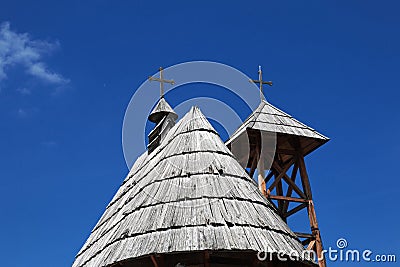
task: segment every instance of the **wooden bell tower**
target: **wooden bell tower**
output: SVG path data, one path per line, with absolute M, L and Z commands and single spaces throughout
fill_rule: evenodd
M 305 157 L 319 147 L 326 143 L 330 139 L 321 134 L 262 99 L 259 106 L 236 131 L 226 143 L 251 177 L 257 176 L 259 187 L 264 196 L 271 200 L 277 211 L 284 221 L 305 208 L 308 214 L 308 219 L 304 217 L 304 222 L 310 225 L 310 233 L 296 233 L 306 249 L 315 251 L 320 267 L 325 267 L 326 263 L 322 256 L 323 247 L 315 210 L 310 182 L 305 162 Z M 262 98 L 262 84 L 272 85 L 272 82 L 262 82 L 261 67 L 259 73 L 259 80 L 250 80 L 260 84 L 260 93 Z M 240 153 L 246 149 L 244 145 L 249 147 L 245 153 Z

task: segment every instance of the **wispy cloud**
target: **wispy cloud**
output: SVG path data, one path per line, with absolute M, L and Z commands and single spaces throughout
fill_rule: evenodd
M 43 57 L 59 47 L 59 42 L 51 42 L 40 40 L 33 40 L 28 33 L 18 33 L 11 30 L 9 22 L 5 22 L 0 25 L 0 82 L 5 79 L 7 79 L 7 72 L 9 68 L 16 66 L 22 66 L 28 74 L 50 84 L 61 85 L 66 85 L 69 81 L 60 74 L 50 70 L 43 60 Z

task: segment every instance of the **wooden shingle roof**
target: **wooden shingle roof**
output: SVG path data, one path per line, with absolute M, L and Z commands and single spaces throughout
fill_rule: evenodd
M 297 136 L 300 141 L 300 145 L 305 155 L 313 151 L 317 148 L 329 141 L 329 138 L 325 136 L 281 110 L 264 100 L 262 100 L 260 104 L 238 129 L 234 132 L 226 143 L 228 146 L 233 142 L 238 139 L 244 134 L 249 134 L 248 130 L 265 132 L 270 133 L 276 133 L 278 138 L 278 143 L 282 138 L 280 137 L 293 136 Z
M 312 138 L 323 140 L 330 140 L 326 136 L 322 135 L 312 128 L 302 123 L 294 118 L 290 115 L 286 113 L 264 100 L 260 104 L 257 108 L 246 120 L 232 135 L 230 139 L 233 139 L 237 136 L 244 132 L 246 128 L 250 128 L 259 130 L 263 131 L 279 133 L 288 134 Z
M 154 254 L 161 254 L 209 250 L 238 251 L 282 251 L 289 253 L 294 250 L 300 254 L 304 249 L 294 234 L 278 215 L 269 201 L 261 194 L 256 183 L 250 178 L 225 145 L 208 121 L 197 107 L 193 107 L 170 131 L 158 147 L 150 154 L 144 153 L 138 159 L 76 257 L 73 267 L 89 267 L 108 266 L 127 259 L 133 259 Z
M 166 98 L 162 97 L 160 99 L 150 114 L 148 119 L 153 122 L 156 123 L 158 123 L 165 115 L 170 114 L 172 115 L 175 120 L 179 117 L 165 99 Z

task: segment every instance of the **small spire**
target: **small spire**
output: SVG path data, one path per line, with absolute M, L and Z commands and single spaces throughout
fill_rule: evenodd
M 267 85 L 271 86 L 273 85 L 272 81 L 263 81 L 262 78 L 262 70 L 260 64 L 259 67 L 259 71 L 258 69 L 259 79 L 257 80 L 250 79 L 250 83 L 251 82 L 258 84 L 259 84 L 260 94 L 260 98 L 262 101 L 263 97 L 263 84 L 267 84 Z
M 168 83 L 173 85 L 175 83 L 174 80 L 167 80 L 163 78 L 163 69 L 161 66 L 159 69 L 160 76 L 159 78 L 150 76 L 148 79 L 150 80 L 148 81 L 156 81 L 160 82 L 160 98 L 163 98 L 164 96 L 164 83 Z
M 163 117 L 169 114 L 171 114 L 175 121 L 178 117 L 178 116 L 172 108 L 165 99 L 165 98 L 162 97 L 158 102 L 150 114 L 148 118 L 151 122 L 157 123 L 163 119 Z

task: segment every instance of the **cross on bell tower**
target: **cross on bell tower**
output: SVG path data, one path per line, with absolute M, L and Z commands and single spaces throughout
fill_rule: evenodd
M 306 209 L 309 217 L 304 220 L 310 227 L 310 232 L 306 233 L 299 232 L 295 233 L 307 250 L 314 250 L 318 259 L 319 267 L 325 267 L 326 263 L 323 257 L 323 247 L 315 210 L 311 186 L 305 162 L 305 157 L 330 140 L 330 139 L 295 119 L 290 115 L 280 110 L 266 101 L 262 97 L 262 85 L 267 84 L 271 86 L 272 82 L 263 81 L 261 67 L 259 67 L 259 80 L 250 80 L 260 84 L 261 103 L 245 121 L 232 135 L 226 143 L 238 159 L 242 157 L 243 167 L 247 170 L 250 177 L 258 180 L 260 189 L 263 195 L 270 200 L 283 220 L 286 221 L 301 210 Z M 276 143 L 273 150 L 262 153 L 263 142 L 269 142 L 263 136 L 271 133 L 276 134 Z M 243 138 L 247 138 L 250 152 L 243 157 L 240 151 L 234 147 Z M 272 163 L 268 157 L 272 154 Z
M 173 109 L 169 104 L 164 97 L 164 83 L 175 84 L 174 80 L 168 80 L 164 79 L 163 74 L 163 69 L 161 66 L 159 69 L 159 78 L 150 76 L 148 81 L 156 81 L 160 83 L 160 98 L 158 102 L 148 117 L 149 121 L 150 121 L 156 124 L 154 129 L 149 133 L 148 137 L 149 143 L 147 147 L 148 149 L 148 153 L 150 153 L 156 149 L 164 138 L 169 130 L 173 127 L 178 116 Z
M 164 83 L 175 84 L 174 80 L 167 80 L 163 78 L 163 69 L 161 66 L 159 69 L 160 76 L 159 78 L 150 76 L 148 79 L 150 80 L 148 81 L 156 81 L 160 82 L 160 98 L 163 98 L 164 96 Z
M 263 97 L 263 84 L 265 84 L 271 86 L 273 85 L 273 82 L 271 81 L 263 81 L 262 78 L 262 69 L 260 65 L 259 68 L 258 72 L 259 76 L 259 79 L 257 80 L 250 79 L 250 82 L 254 83 L 259 84 L 260 94 L 260 98 L 262 101 Z

